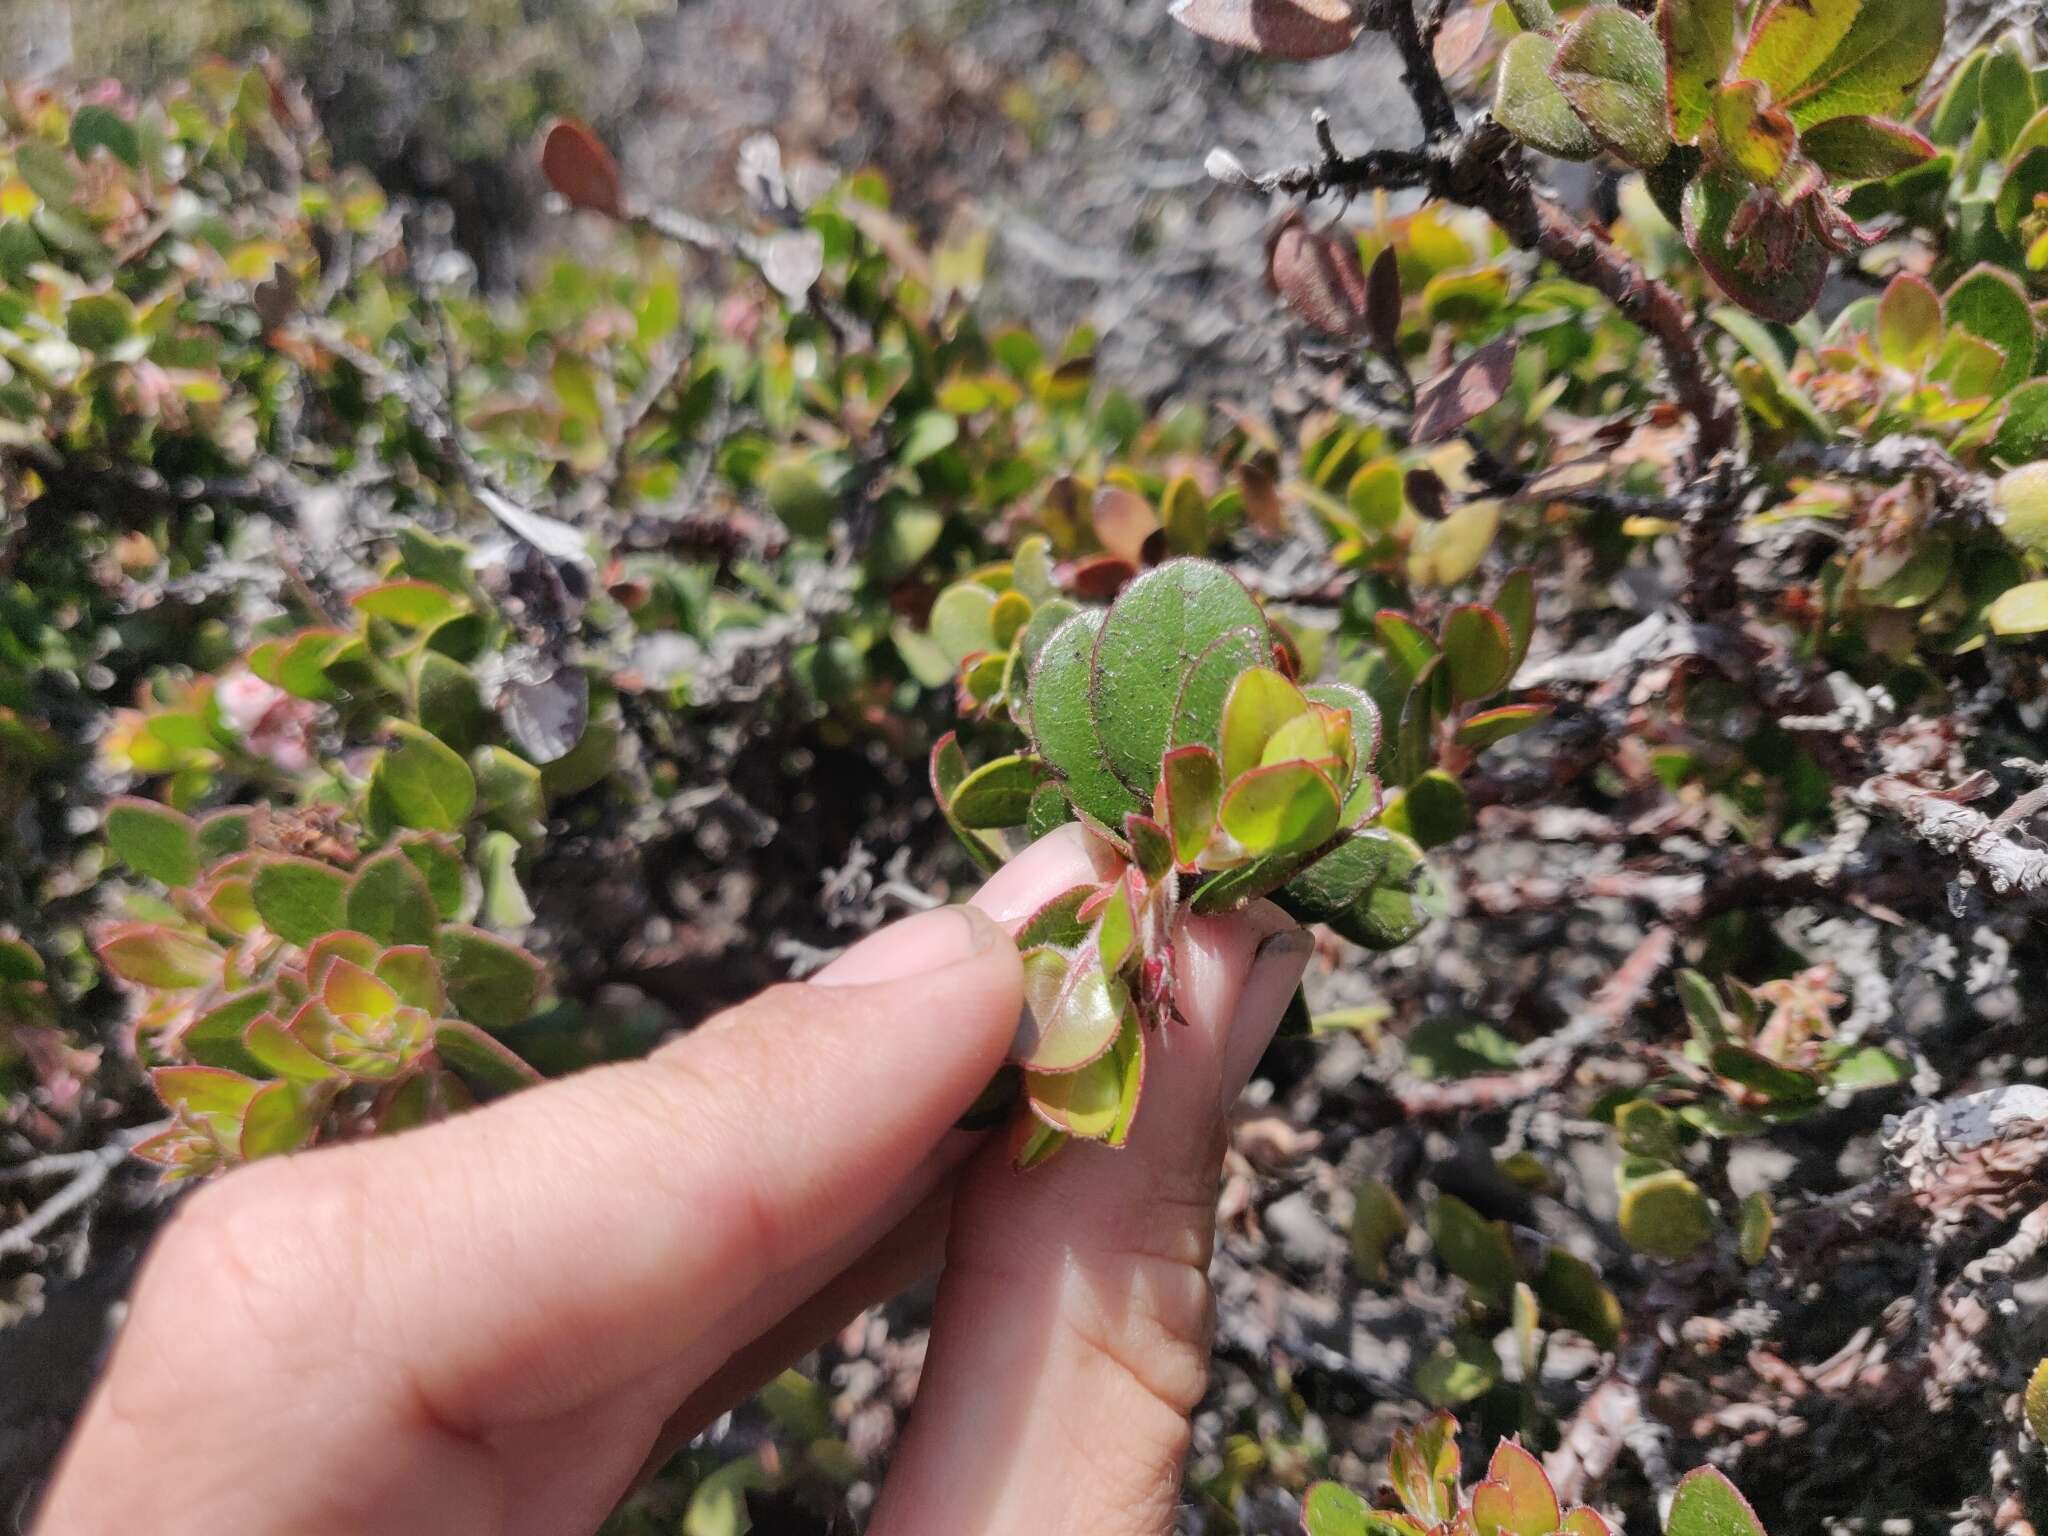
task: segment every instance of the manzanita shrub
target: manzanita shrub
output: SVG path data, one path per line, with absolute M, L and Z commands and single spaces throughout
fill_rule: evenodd
M 1890 1443 L 1909 1402 L 1936 1453 L 1906 1474 L 1857 1460 L 1856 1519 L 1912 1501 L 1969 1505 L 1974 1530 L 2015 1530 L 2048 1421 L 2038 1341 L 2000 1288 L 2029 1259 L 2042 1159 L 2022 1116 L 1979 1142 L 1916 1097 L 2026 1089 L 2037 1055 L 2007 998 L 2037 990 L 2040 635 L 2048 634 L 2048 71 L 2038 32 L 1932 0 L 1178 0 L 1183 28 L 1280 63 L 1391 49 L 1417 109 L 1414 141 L 1351 152 L 1325 122 L 1307 160 L 1257 172 L 1213 156 L 1218 195 L 1262 199 L 1268 276 L 1298 326 L 1276 380 L 1189 374 L 1188 400 L 1141 401 L 1097 375 L 1085 326 L 1058 340 L 988 313 L 986 217 L 964 209 L 922 234 L 880 178 L 785 164 L 771 141 L 742 153 L 743 212 L 708 223 L 645 199 L 587 125 L 553 122 L 535 147 L 584 254 L 538 259 L 523 291 L 485 295 L 446 252 L 415 260 L 404 212 L 364 176 L 335 166 L 302 98 L 279 73 L 207 65 L 158 99 L 11 85 L 0 95 L 0 1101 L 11 1148 L 97 1144 L 110 1127 L 169 1126 L 142 1144 L 173 1178 L 393 1129 L 641 1048 L 927 889 L 1078 822 L 1100 851 L 1099 874 L 1020 926 L 1032 1006 L 977 1120 L 1003 1122 L 1024 1168 L 1074 1143 L 1122 1144 L 1142 1110 L 1145 1065 L 1174 1021 L 1173 933 L 1185 917 L 1270 901 L 1319 929 L 1311 995 L 1294 1011 L 1336 1045 L 1285 1048 L 1232 1157 L 1225 1258 L 1278 1253 L 1296 1295 L 1405 1321 L 1400 1352 L 1369 1368 L 1341 1316 L 1276 1302 L 1226 1339 L 1232 1369 L 1264 1374 L 1190 1485 L 1237 1519 L 1242 1501 L 1377 1464 L 1358 1396 L 1458 1409 L 1467 1450 L 1516 1433 L 1468 1492 L 1452 1426 L 1433 1419 L 1399 1443 L 1389 1495 L 1306 1494 L 1315 1531 L 1597 1535 L 1672 1485 L 1667 1440 L 1809 1516 L 1849 1446 Z M 1336 1227 L 1332 1260 L 1246 1189 L 1319 1137 L 1329 1161 L 1284 1183 Z M 1748 1509 L 1714 1472 L 1676 1482 L 1674 1533 L 1754 1532 Z M 1941 1135 L 1901 1140 L 1881 1117 L 1931 1115 Z
M 1027 966 L 1027 1019 L 1014 1048 L 1023 1102 L 1011 1135 L 1020 1167 L 1042 1161 L 1072 1137 L 1121 1145 L 1141 1104 L 1147 1036 L 1174 1019 L 1173 945 L 1180 913 L 1223 914 L 1270 895 L 1291 912 L 1377 950 L 1401 945 L 1426 925 L 1435 897 L 1422 848 L 1462 832 L 1467 812 L 1455 775 L 1479 749 L 1540 721 L 1541 705 L 1482 707 L 1504 691 L 1527 648 L 1533 611 L 1528 573 L 1511 576 L 1494 603 L 1452 607 L 1435 635 L 1409 614 L 1382 612 L 1376 683 L 1396 704 L 1389 727 L 1367 689 L 1342 683 L 1298 683 L 1299 661 L 1254 598 L 1226 568 L 1199 559 L 1173 559 L 1131 580 L 1108 607 L 1076 610 L 1044 588 L 1040 546 L 1028 544 L 1019 563 L 981 573 L 964 591 L 985 593 L 991 616 L 1021 597 L 989 637 L 1004 648 L 962 656 L 963 680 L 1000 661 L 990 705 L 1027 733 L 1030 749 L 972 767 L 952 734 L 934 747 L 930 778 L 941 811 L 983 868 L 998 868 L 1013 834 L 1028 840 L 1078 818 L 1115 851 L 1117 867 L 1098 885 L 1070 890 L 1024 921 L 1016 935 Z

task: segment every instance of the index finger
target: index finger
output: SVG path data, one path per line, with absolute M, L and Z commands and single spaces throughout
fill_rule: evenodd
M 807 1255 L 839 1247 L 890 1198 L 980 1092 L 1005 1055 L 1021 1002 L 1020 966 L 1011 944 L 989 920 L 955 907 L 917 917 L 932 964 L 916 976 L 846 986 L 778 986 L 641 1063 L 596 1069 L 419 1132 L 247 1171 L 195 1202 L 184 1245 L 217 1271 L 222 1254 L 236 1255 L 244 1306 L 271 1320 L 261 1332 L 298 1350 L 383 1354 L 439 1424 L 473 1434 L 562 1412 L 681 1356 L 703 1333 Z

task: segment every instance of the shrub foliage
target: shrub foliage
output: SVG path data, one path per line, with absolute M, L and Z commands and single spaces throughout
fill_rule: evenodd
M 1785 1306 L 1850 1207 L 1731 1180 L 1737 1151 L 1935 1085 L 1924 1037 L 1865 994 L 1905 962 L 1802 952 L 1767 920 L 1795 905 L 1883 924 L 1924 947 L 2027 923 L 2048 865 L 2032 836 L 2048 551 L 2048 62 L 2025 32 L 1951 38 L 1941 0 L 1661 0 L 1660 5 L 1179 0 L 1182 27 L 1281 62 L 1382 42 L 1401 56 L 1422 139 L 1260 172 L 1212 155 L 1224 191 L 1276 199 L 1267 263 L 1314 386 L 1269 406 L 1255 380 L 1139 403 L 1095 376 L 1090 332 L 1050 341 L 977 307 L 990 233 L 963 219 L 932 244 L 894 215 L 878 177 L 822 178 L 752 146 L 743 226 L 642 203 L 589 128 L 559 120 L 538 148 L 553 191 L 612 238 L 603 261 L 558 261 L 512 301 L 408 258 L 400 206 L 331 158 L 298 95 L 275 75 L 211 64 L 158 98 L 12 87 L 0 105 L 0 774 L 9 930 L 0 937 L 0 1089 L 24 1137 L 64 1142 L 144 1072 L 168 1117 L 138 1149 L 174 1177 L 417 1123 L 642 1041 L 594 1009 L 574 925 L 547 906 L 598 853 L 760 813 L 737 765 L 766 762 L 771 810 L 825 754 L 866 764 L 901 804 L 906 842 L 947 827 L 982 870 L 1075 819 L 1105 845 L 1103 873 L 1023 923 L 1031 1016 L 984 1106 L 1026 1168 L 1076 1140 L 1120 1145 L 1141 1109 L 1145 1054 L 1172 1023 L 1174 924 L 1267 898 L 1332 935 L 1324 956 L 1351 978 L 1435 922 L 1633 901 L 1653 917 L 1601 992 L 1554 1032 L 1405 1017 L 1402 1114 L 1484 1127 L 1490 1176 L 1532 1198 L 1559 1188 L 1514 1106 L 1559 1093 L 1606 1138 L 1615 1242 L 1535 1240 L 1441 1182 L 1368 1178 L 1352 1204 L 1358 1281 L 1387 1286 L 1422 1262 L 1454 1280 L 1455 1316 L 1411 1371 L 1414 1397 L 1541 1440 L 1556 1429 L 1535 1383 L 1556 1340 L 1581 1339 L 1609 1361 L 1587 1402 L 1629 1380 L 1616 1361 L 1753 1329 L 1742 1294 Z M 1511 1443 L 1467 1495 L 1447 1417 L 1398 1441 L 1394 1512 L 1323 1483 L 1306 1494 L 1309 1531 L 1606 1531 Z M 1954 1264 L 1900 1371 L 1986 1403 L 1999 1444 L 2024 1445 L 2026 1360 L 1942 1355 L 1985 1276 Z M 1925 1158 L 1880 1175 L 1888 1221 L 2010 1229 L 2036 1165 L 1948 1173 Z M 1620 856 L 1593 874 L 1485 873 L 1492 833 L 1550 813 L 1538 840 L 1610 839 Z M 1758 1528 L 1718 1472 L 1676 1484 L 1673 1532 Z M 1594 162 L 1614 196 L 1600 221 L 1545 190 L 1545 158 Z M 1994 1093 L 2011 1080 L 1949 1045 L 1945 1071 Z M 2001 1450 L 1977 1495 L 2004 1509 L 2023 1481 Z M 1702 1410 L 1688 1434 L 1722 1449 L 1740 1438 Z M 1785 1381 L 1751 1357 L 1735 1397 Z

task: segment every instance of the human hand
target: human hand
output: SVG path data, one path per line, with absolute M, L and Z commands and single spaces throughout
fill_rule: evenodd
M 944 1261 L 934 1329 L 914 1414 L 869 1527 L 880 1536 L 959 1532 L 1152 1536 L 1172 1527 L 1191 1412 L 1206 1381 L 1210 1297 L 1206 1281 L 1224 1117 L 1265 1047 L 1306 963 L 1307 937 L 1263 903 L 1231 918 L 1189 920 L 1178 942 L 1182 1027 L 1154 1039 L 1143 1114 L 1123 1151 L 1078 1144 L 1042 1170 L 1015 1175 L 1001 1146 L 951 1128 L 1005 1057 L 1021 1003 L 1021 964 L 1000 928 L 1090 878 L 1101 848 L 1070 828 L 1035 845 L 964 906 L 918 915 L 868 937 L 808 983 L 774 988 L 637 1063 L 592 1070 L 427 1129 L 250 1167 L 197 1194 L 173 1219 L 143 1271 L 121 1339 L 50 1488 L 39 1526 L 51 1536 L 106 1532 L 479 1533 L 549 1536 L 593 1530 L 640 1474 L 858 1312 Z

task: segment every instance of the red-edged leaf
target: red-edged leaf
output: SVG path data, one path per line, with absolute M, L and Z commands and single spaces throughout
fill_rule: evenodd
M 1551 705 L 1525 703 L 1504 706 L 1474 714 L 1463 722 L 1456 731 L 1454 739 L 1459 745 L 1474 749 L 1481 749 L 1535 726 L 1553 712 Z

